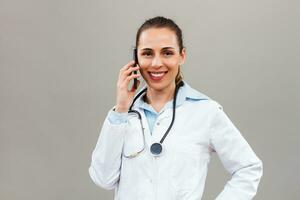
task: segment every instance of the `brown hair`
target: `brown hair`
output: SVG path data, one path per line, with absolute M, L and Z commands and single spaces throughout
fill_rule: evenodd
M 137 32 L 136 37 L 136 49 L 138 46 L 139 40 L 141 33 L 145 30 L 152 28 L 167 28 L 175 32 L 177 39 L 178 44 L 179 46 L 179 50 L 180 54 L 181 54 L 184 47 L 183 45 L 182 32 L 178 25 L 172 20 L 161 16 L 156 16 L 158 17 L 151 18 L 145 21 L 140 27 Z M 183 76 L 180 69 L 180 65 L 175 80 L 176 85 L 183 80 Z

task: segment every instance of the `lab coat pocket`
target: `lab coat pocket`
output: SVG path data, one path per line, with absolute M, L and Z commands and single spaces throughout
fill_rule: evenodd
M 187 195 L 199 185 L 199 181 L 201 174 L 200 161 L 201 163 L 201 149 L 200 149 L 196 147 L 192 147 L 191 145 L 185 149 L 177 150 L 179 151 L 175 152 L 172 160 L 172 170 L 171 184 L 176 192 L 176 196 L 179 198 L 184 198 L 186 194 Z

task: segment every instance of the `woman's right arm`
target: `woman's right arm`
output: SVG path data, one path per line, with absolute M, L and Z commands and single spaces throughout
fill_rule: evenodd
M 114 188 L 119 179 L 121 162 L 122 151 L 124 138 L 126 129 L 126 115 L 125 117 L 125 121 L 119 124 L 115 124 L 109 120 L 110 117 L 114 111 L 111 110 L 105 120 L 102 127 L 96 146 L 92 154 L 92 159 L 91 164 L 89 169 L 89 173 L 91 178 L 95 184 L 105 189 L 109 190 Z
M 131 61 L 120 70 L 118 82 L 117 87 L 117 100 L 116 105 L 114 109 L 110 110 L 103 124 L 96 146 L 92 154 L 92 159 L 89 171 L 90 176 L 94 183 L 108 190 L 115 188 L 119 180 L 122 154 L 124 139 L 126 132 L 127 121 L 128 111 L 130 105 L 133 99 L 136 89 L 132 88 L 131 90 L 128 90 L 128 86 L 130 81 L 134 78 L 137 78 L 141 75 L 132 73 L 131 72 L 140 68 L 131 66 L 135 63 Z

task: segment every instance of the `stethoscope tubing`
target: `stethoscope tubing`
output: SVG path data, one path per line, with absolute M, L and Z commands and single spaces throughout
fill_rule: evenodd
M 176 104 L 177 94 L 180 87 L 184 85 L 183 80 L 176 85 L 176 86 L 174 94 L 173 103 L 173 109 L 172 120 L 167 130 L 161 139 L 159 143 L 153 143 L 151 146 L 150 150 L 153 155 L 156 156 L 160 155 L 160 154 L 162 151 L 162 144 L 167 136 L 169 132 L 173 126 L 175 120 L 176 110 Z M 133 113 L 137 114 L 142 130 L 143 136 L 144 148 L 140 151 L 132 155 L 125 157 L 131 158 L 136 157 L 139 153 L 143 151 L 145 147 L 145 140 L 144 127 L 143 127 L 141 114 L 137 111 L 132 109 L 133 106 L 136 100 L 143 94 L 147 91 L 147 88 L 145 88 L 140 92 L 139 92 L 133 100 L 133 101 L 129 109 L 128 113 Z

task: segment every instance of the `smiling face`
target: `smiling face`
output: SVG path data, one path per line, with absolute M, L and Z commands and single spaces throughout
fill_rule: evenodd
M 155 90 L 160 91 L 166 90 L 167 91 L 171 90 L 175 88 L 175 79 L 179 69 L 179 65 L 183 64 L 185 60 L 185 49 L 183 49 L 181 53 L 179 47 L 175 32 L 167 28 L 151 28 L 143 31 L 140 36 L 138 46 L 138 59 L 141 73 L 143 77 L 147 83 L 148 87 Z

